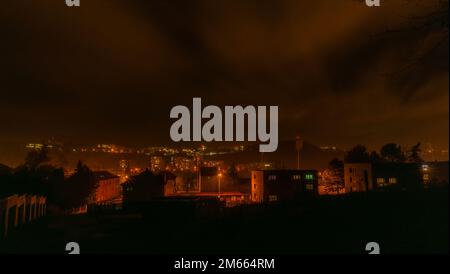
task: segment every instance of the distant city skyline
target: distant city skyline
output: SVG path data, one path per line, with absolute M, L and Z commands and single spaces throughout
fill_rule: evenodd
M 129 157 L 126 155 L 137 155 L 140 168 L 148 167 L 151 155 L 192 155 L 197 154 L 218 159 L 226 159 L 229 164 L 233 162 L 237 164 L 262 161 L 264 159 L 270 162 L 276 161 L 280 165 L 293 168 L 296 160 L 295 140 L 282 141 L 280 150 L 273 153 L 265 153 L 264 158 L 258 151 L 258 144 L 253 142 L 219 143 L 196 142 L 192 143 L 173 143 L 169 145 L 163 145 L 127 146 L 119 144 L 77 144 L 62 140 L 53 139 L 43 142 L 21 143 L 0 152 L 0 164 L 5 164 L 14 167 L 23 163 L 26 155 L 30 150 L 42 148 L 46 144 L 52 153 L 57 159 L 53 164 L 59 165 L 63 161 L 65 168 L 74 168 L 76 161 L 83 160 L 100 169 L 106 167 L 110 170 L 118 168 L 117 157 Z M 356 144 L 349 148 L 343 148 L 328 144 L 324 145 L 315 144 L 307 140 L 303 140 L 307 145 L 306 152 L 302 152 L 302 166 L 312 168 L 325 167 L 330 159 L 336 157 L 343 160 L 345 152 L 359 144 Z M 422 143 L 420 147 L 422 151 L 421 155 L 425 161 L 448 161 L 448 150 Z M 399 144 L 406 154 L 412 145 Z M 368 152 L 380 151 L 381 147 L 373 148 L 366 145 Z M 309 156 L 304 158 L 305 154 Z

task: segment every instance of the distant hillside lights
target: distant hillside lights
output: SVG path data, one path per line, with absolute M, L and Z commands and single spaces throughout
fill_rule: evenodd
M 80 5 L 80 0 L 65 0 L 66 5 L 69 7 L 79 7 Z
M 278 144 L 278 106 L 270 106 L 270 117 L 267 119 L 267 106 L 261 106 L 256 107 L 252 106 L 225 106 L 225 136 L 224 140 L 222 131 L 223 125 L 222 110 L 218 107 L 213 105 L 207 106 L 202 110 L 201 102 L 201 98 L 193 98 L 192 131 L 191 136 L 191 111 L 185 106 L 179 105 L 172 108 L 170 112 L 170 118 L 178 119 L 172 125 L 170 129 L 170 137 L 174 142 L 187 141 L 204 141 L 208 142 L 217 141 L 245 141 L 245 118 L 247 118 L 247 141 L 257 141 L 257 134 L 260 142 L 269 142 L 265 144 L 260 144 L 259 149 L 260 152 L 273 152 L 277 150 Z M 202 127 L 202 118 L 209 119 Z M 269 121 L 269 132 L 267 132 L 267 120 Z M 236 128 L 236 132 L 234 135 L 234 128 Z
M 379 7 L 380 5 L 380 0 L 365 0 L 367 6 L 370 7 Z

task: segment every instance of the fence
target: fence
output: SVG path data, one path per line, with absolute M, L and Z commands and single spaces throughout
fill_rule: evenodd
M 33 195 L 19 195 L 15 194 L 7 197 L 0 200 L 0 239 L 6 238 L 9 232 L 15 228 L 19 226 L 24 224 L 29 223 L 45 215 L 46 211 L 46 197 L 39 196 Z

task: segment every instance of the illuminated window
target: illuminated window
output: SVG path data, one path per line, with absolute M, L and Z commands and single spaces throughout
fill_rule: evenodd
M 293 175 L 293 180 L 301 180 L 301 175 Z
M 305 187 L 307 190 L 314 190 L 314 185 L 312 184 L 306 184 Z
M 429 174 L 424 174 L 423 177 L 424 182 L 425 181 L 429 181 L 430 179 L 430 178 Z
M 376 181 L 378 185 L 378 186 L 383 187 L 386 185 L 385 179 L 383 178 L 377 178 Z
M 395 178 L 389 178 L 389 183 L 392 184 L 396 184 L 397 183 L 397 179 Z
M 278 199 L 277 195 L 269 195 L 268 198 L 270 202 L 277 201 Z
M 313 174 L 306 174 L 305 177 L 306 180 L 313 180 L 314 178 Z
M 275 175 L 269 175 L 268 178 L 269 181 L 273 181 L 277 179 L 277 176 Z

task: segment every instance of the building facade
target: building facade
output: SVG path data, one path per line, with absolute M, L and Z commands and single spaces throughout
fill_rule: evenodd
M 346 193 L 357 192 L 362 192 L 374 190 L 396 189 L 401 190 L 419 190 L 427 186 L 431 182 L 432 178 L 445 178 L 445 169 L 447 169 L 447 182 L 448 180 L 448 165 L 441 165 L 441 168 L 427 164 L 409 163 L 378 163 L 374 164 L 368 163 L 346 163 L 344 166 L 344 171 L 345 189 Z M 443 181 L 446 179 L 437 179 Z
M 98 186 L 91 198 L 91 203 L 105 203 L 118 198 L 121 196 L 122 192 L 121 190 L 120 177 L 106 171 L 93 171 L 94 175 L 98 183 Z
M 150 202 L 150 201 L 164 197 L 165 191 L 165 184 L 168 179 L 168 175 L 161 172 L 156 174 L 152 172 L 147 169 L 143 172 L 137 175 L 131 177 L 126 183 L 122 184 L 123 194 L 123 203 L 126 207 L 127 204 L 142 203 Z M 169 188 L 167 191 L 171 191 Z M 171 181 L 175 179 L 170 179 Z
M 301 197 L 318 195 L 318 172 L 315 170 L 253 170 L 251 173 L 251 195 L 250 200 L 255 203 L 283 201 L 292 200 Z
M 373 165 L 373 176 L 375 184 L 377 190 L 382 190 L 387 188 L 391 188 L 402 190 L 415 190 L 422 189 L 424 186 L 423 176 L 420 164 L 414 163 L 378 163 Z
M 374 187 L 372 172 L 372 163 L 344 163 L 344 173 L 345 191 L 346 193 L 357 192 L 363 192 L 372 190 Z

